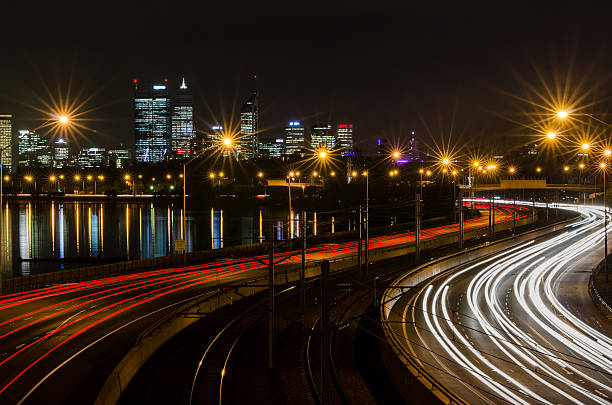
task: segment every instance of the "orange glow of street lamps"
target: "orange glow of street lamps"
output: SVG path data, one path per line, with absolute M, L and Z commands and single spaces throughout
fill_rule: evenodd
M 612 155 L 612 150 L 608 149 L 606 149 L 604 150 L 604 154 L 606 157 L 610 157 L 608 156 Z
M 69 121 L 69 117 L 65 115 L 62 115 L 58 117 L 58 119 L 59 123 L 63 125 L 67 124 Z
M 556 134 L 553 132 L 548 132 L 547 134 L 547 138 L 550 140 L 554 140 L 556 138 Z
M 514 167 L 510 167 L 509 169 L 509 173 L 512 174 L 514 174 L 516 172 L 516 168 Z
M 230 148 L 232 146 L 233 142 L 231 138 L 229 137 L 225 137 L 223 140 L 225 147 Z
M 539 173 L 543 170 L 539 167 L 537 167 L 536 170 L 537 173 Z
M 568 117 L 568 112 L 564 110 L 559 110 L 561 111 L 558 111 L 556 115 L 557 115 L 558 118 L 564 119 Z
M 603 169 L 604 169 L 608 166 L 607 165 L 605 162 L 601 162 L 600 164 L 600 168 Z
M 588 150 L 590 148 L 590 144 L 588 143 L 584 143 L 581 145 L 581 149 L 584 150 Z

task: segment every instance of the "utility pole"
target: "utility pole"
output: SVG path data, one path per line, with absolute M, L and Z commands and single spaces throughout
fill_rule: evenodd
M 307 218 L 306 211 L 302 211 L 302 247 L 301 262 L 300 285 L 302 300 L 302 307 L 305 312 L 306 303 L 305 280 L 305 269 L 306 255 L 307 233 Z
M 533 192 L 532 195 L 532 225 L 535 225 L 535 197 Z
M 494 198 L 492 198 L 491 201 L 491 236 L 494 237 L 495 235 L 495 207 Z
M 274 326 L 274 254 L 274 236 L 273 223 L 270 227 L 269 250 L 269 257 L 268 268 L 269 272 L 268 276 L 269 280 L 269 289 L 268 306 L 269 312 L 268 335 L 268 369 L 274 369 L 274 337 L 275 333 Z
M 362 207 L 363 206 L 359 205 L 358 222 L 358 242 L 357 251 L 358 265 L 360 280 L 362 277 L 362 269 L 361 256 L 362 244 L 362 230 L 363 226 L 362 221 L 363 223 L 362 214 Z
M 367 278 L 369 271 L 369 174 L 370 173 L 366 172 L 366 208 L 365 231 L 365 273 Z
M 421 195 L 417 193 L 415 201 L 415 259 L 417 262 L 420 261 L 420 236 L 421 229 L 420 231 L 421 225 L 421 209 L 420 205 L 421 201 Z
M 516 195 L 514 196 L 513 205 L 513 234 L 515 233 L 516 229 Z
M 460 188 L 459 193 L 459 249 L 463 248 L 464 240 L 464 219 L 463 206 L 462 191 Z
M 329 261 L 323 260 L 321 264 L 321 350 L 321 401 L 322 405 L 326 405 L 329 404 L 329 392 L 330 358 L 330 349 L 329 345 L 330 341 L 330 320 L 329 293 L 328 289 L 329 279 Z

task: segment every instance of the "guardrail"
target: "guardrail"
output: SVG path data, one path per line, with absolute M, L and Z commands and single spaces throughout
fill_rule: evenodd
M 612 308 L 608 302 L 602 297 L 597 288 L 597 284 L 596 279 L 599 274 L 602 270 L 604 266 L 604 261 L 602 260 L 594 270 L 591 274 L 589 280 L 589 291 L 591 298 L 596 306 L 608 319 L 612 319 Z

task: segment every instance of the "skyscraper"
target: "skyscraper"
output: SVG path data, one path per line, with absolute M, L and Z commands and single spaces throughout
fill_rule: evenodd
M 305 131 L 303 126 L 300 121 L 290 121 L 288 125 L 285 129 L 285 152 L 287 156 L 291 156 L 295 154 L 303 155 L 303 151 L 306 147 L 305 138 Z
M 414 131 L 411 131 L 407 147 L 405 153 L 405 162 L 414 162 L 418 161 L 422 162 L 423 160 L 420 151 L 419 147 L 419 143 Z
M 187 157 L 191 154 L 190 147 L 191 142 L 195 136 L 193 113 L 193 100 L 192 95 L 187 86 L 184 77 L 180 86 L 172 101 L 172 136 L 171 143 L 173 155 L 178 158 Z
M 168 95 L 167 83 L 167 79 L 160 83 L 140 82 L 134 78 L 135 93 L 134 104 L 135 134 L 135 158 L 138 163 L 155 163 L 164 161 L 171 148 L 171 101 Z
M 243 106 L 240 113 L 240 136 L 242 144 L 245 146 L 243 150 L 238 152 L 243 153 L 251 157 L 256 157 L 258 153 L 258 127 L 259 111 L 258 113 L 259 104 L 257 91 L 254 91 L 246 101 Z
M 336 147 L 341 149 L 340 153 L 346 156 L 349 156 L 353 154 L 353 124 L 338 124 L 337 129 L 337 142 Z
M 19 130 L 19 137 L 18 149 L 19 155 L 19 166 L 29 166 L 33 165 L 48 166 L 52 163 L 52 152 L 48 139 L 40 137 L 35 131 L 25 130 Z
M 311 144 L 312 148 L 316 150 L 321 149 L 325 149 L 329 150 L 334 148 L 336 140 L 334 133 L 333 134 L 332 126 L 327 124 L 319 124 L 317 125 L 313 125 L 311 129 Z
M 68 144 L 64 138 L 59 138 L 54 141 L 53 148 L 53 167 L 59 169 L 64 167 L 68 165 L 70 157 L 70 149 Z
M 2 165 L 10 171 L 13 167 L 12 160 L 12 151 L 10 145 L 12 138 L 12 115 L 0 115 L 0 149 L 3 149 L 2 156 Z

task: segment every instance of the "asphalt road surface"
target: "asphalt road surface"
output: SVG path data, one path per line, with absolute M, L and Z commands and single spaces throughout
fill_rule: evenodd
M 588 294 L 588 279 L 591 271 L 603 257 L 603 211 L 592 207 L 578 207 L 584 218 L 560 232 L 528 242 L 490 257 L 463 265 L 441 274 L 412 289 L 411 293 L 400 295 L 399 290 L 391 290 L 397 299 L 388 308 L 388 320 L 403 352 L 409 356 L 424 370 L 462 401 L 474 404 L 610 404 L 612 398 L 612 323 L 596 310 Z

